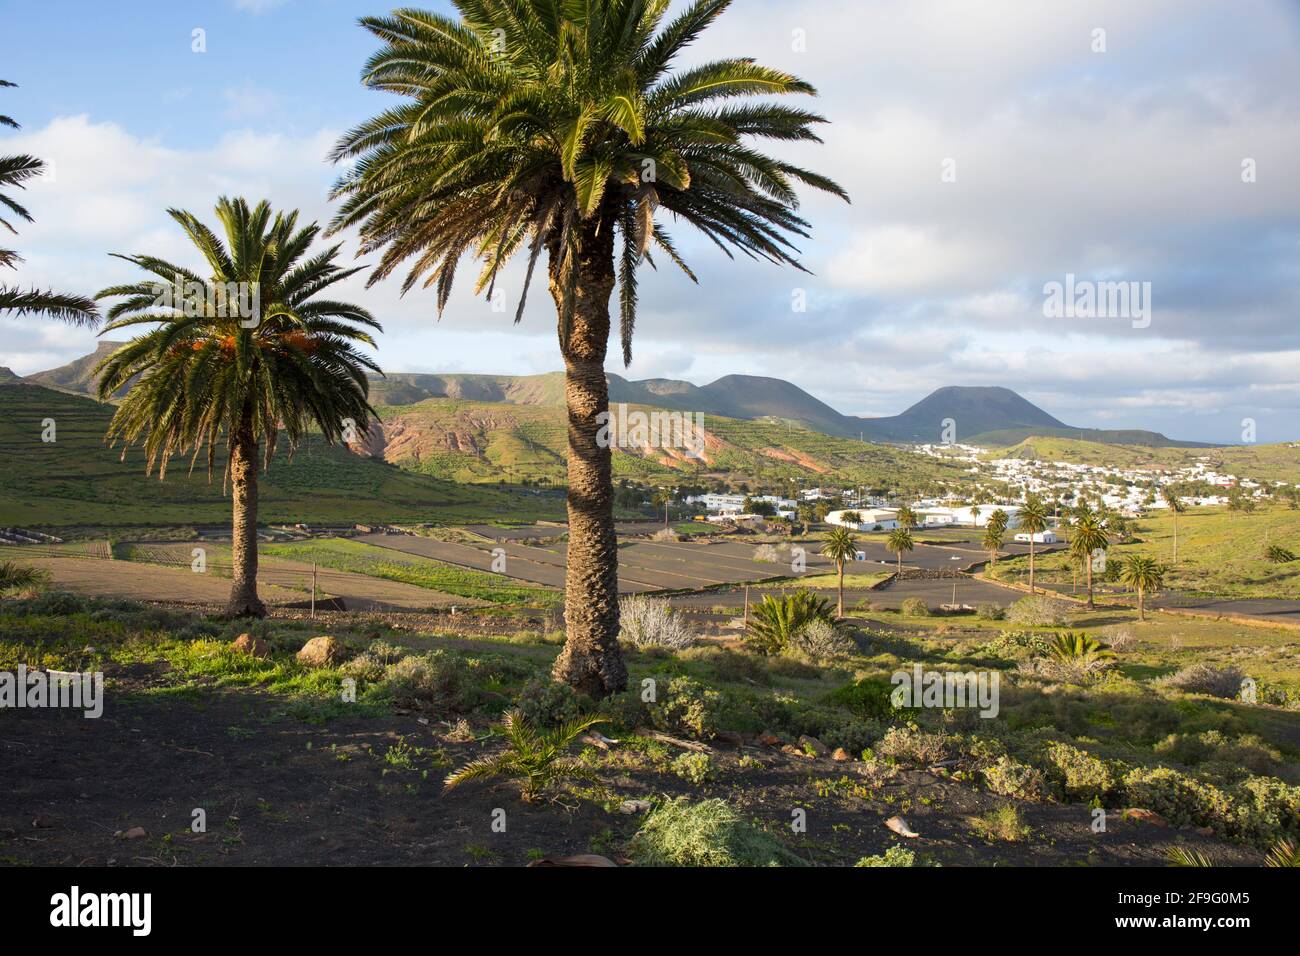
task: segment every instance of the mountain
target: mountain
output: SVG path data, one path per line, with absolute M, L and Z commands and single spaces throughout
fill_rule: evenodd
M 16 384 L 21 383 L 23 379 L 7 367 L 0 366 L 0 384 Z
M 114 351 L 127 343 L 120 341 L 100 340 L 95 351 L 58 368 L 41 372 L 25 377 L 24 381 L 30 384 L 36 384 L 60 391 L 91 396 L 95 395 L 95 379 L 92 373 L 97 364 Z M 125 388 L 117 394 L 124 394 Z
M 1034 436 L 1071 438 L 1103 443 L 1163 447 L 1214 447 L 1202 443 L 1177 441 L 1153 431 L 1088 429 L 1068 425 L 1006 387 L 941 387 L 896 416 L 868 418 L 843 414 L 797 386 L 780 378 L 730 374 L 704 386 L 673 379 L 630 380 L 609 372 L 609 401 L 739 420 L 766 420 L 799 425 L 832 436 L 877 442 L 909 444 L 942 442 L 947 421 L 951 418 L 957 442 L 990 446 L 1009 446 Z M 371 402 L 377 407 L 404 407 L 435 399 L 520 406 L 562 407 L 564 400 L 563 372 L 523 376 L 449 373 L 445 374 L 395 372 L 372 380 Z M 29 376 L 26 381 L 77 394 L 93 394 L 92 369 L 98 361 L 122 343 L 101 341 L 95 353 L 56 369 Z

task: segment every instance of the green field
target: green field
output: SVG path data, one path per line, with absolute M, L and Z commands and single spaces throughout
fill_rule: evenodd
M 316 563 L 324 567 L 382 578 L 490 602 L 550 606 L 561 604 L 562 594 L 557 591 L 520 582 L 504 583 L 500 575 L 455 566 L 417 557 L 395 557 L 391 550 L 341 538 L 328 538 L 296 543 L 265 545 L 259 549 L 263 555 Z
M 1190 508 L 1178 517 L 1178 564 L 1173 564 L 1173 515 L 1163 510 L 1136 520 L 1133 542 L 1111 545 L 1107 560 L 1117 561 L 1132 553 L 1150 554 L 1169 567 L 1165 587 L 1219 597 L 1300 599 L 1300 561 L 1278 564 L 1266 560 L 1263 553 L 1268 545 L 1279 545 L 1300 555 L 1300 512 L 1277 504 L 1249 514 L 1232 512 L 1223 507 Z M 1070 561 L 1062 551 L 1036 558 L 1037 579 L 1046 582 L 1072 582 Z M 1000 580 L 1028 580 L 1028 559 L 1023 557 L 1001 560 L 987 573 Z
M 230 521 L 230 498 L 223 491 L 220 467 L 209 482 L 202 461 L 191 476 L 188 459 L 173 459 L 165 481 L 145 476 L 143 451 L 132 450 L 124 457 L 103 442 L 112 407 L 79 397 L 31 385 L 0 385 L 0 456 L 5 464 L 0 476 L 0 525 L 55 527 L 82 526 L 112 527 L 223 524 Z M 458 523 L 491 515 L 523 521 L 563 516 L 562 498 L 481 486 L 463 486 L 421 475 L 311 439 L 291 457 L 282 444 L 261 482 L 260 518 L 262 522 L 349 525 L 356 523 Z M 42 442 L 43 420 L 54 420 L 55 442 Z

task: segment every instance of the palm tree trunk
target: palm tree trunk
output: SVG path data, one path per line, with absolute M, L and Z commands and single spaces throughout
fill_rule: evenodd
M 1031 531 L 1029 543 L 1029 583 L 1032 596 L 1035 592 L 1035 556 L 1033 536 Z
M 1173 559 L 1172 563 L 1176 565 L 1178 561 L 1178 523 L 1177 512 L 1175 511 L 1173 515 Z
M 1144 589 L 1140 587 L 1137 590 L 1139 617 L 1140 621 L 1146 621 L 1145 614 Z
M 838 598 L 837 617 L 843 618 L 844 614 L 843 592 L 844 586 L 844 561 L 837 561 L 838 579 Z
M 566 366 L 565 391 L 569 453 L 567 469 L 568 488 L 567 505 L 569 534 L 565 590 L 566 642 L 552 669 L 554 678 L 598 699 L 624 690 L 629 676 L 617 642 L 620 627 L 617 575 L 617 542 L 613 517 L 611 443 L 597 441 L 601 426 L 596 416 L 608 412 L 608 389 L 604 366 L 610 329 L 609 300 L 614 284 L 612 222 L 603 226 L 583 225 L 573 315 L 567 341 L 561 328 L 561 349 Z M 558 308 L 563 298 L 558 249 L 553 246 L 550 252 L 550 288 Z
M 258 443 L 252 432 L 251 410 L 245 414 L 245 424 L 233 440 L 230 467 L 233 506 L 232 525 L 232 586 L 226 613 L 233 617 L 266 617 L 266 607 L 257 595 L 258 552 L 257 543 L 258 484 Z
M 1093 582 L 1093 574 L 1091 561 L 1089 561 L 1086 566 L 1087 592 L 1088 596 L 1087 605 L 1088 609 L 1094 609 Z

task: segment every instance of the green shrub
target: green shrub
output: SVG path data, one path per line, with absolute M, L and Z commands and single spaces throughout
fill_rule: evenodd
M 977 619 L 991 621 L 1004 619 L 1006 615 L 1005 610 L 1000 606 L 996 604 L 988 602 L 984 602 L 977 605 L 975 614 Z
M 946 735 L 922 730 L 912 723 L 904 727 L 890 727 L 874 748 L 874 753 L 877 758 L 906 767 L 927 768 L 949 756 L 952 744 Z
M 670 764 L 670 769 L 675 775 L 696 785 L 700 785 L 712 779 L 716 773 L 712 760 L 707 753 L 685 752 L 676 757 Z
M 1029 801 L 1040 801 L 1046 799 L 1049 794 L 1049 788 L 1042 772 L 1036 768 L 1008 756 L 1001 756 L 996 762 L 981 771 L 986 785 L 993 792 L 999 795 Z
M 652 725 L 659 730 L 696 739 L 706 740 L 712 738 L 721 728 L 718 722 L 719 713 L 723 706 L 723 696 L 720 692 L 707 688 L 699 682 L 689 677 L 680 676 L 672 678 L 653 703 L 647 704 Z
M 1103 801 L 1115 791 L 1118 782 L 1112 764 L 1079 748 L 1063 743 L 1055 742 L 1047 744 L 1043 751 L 1043 758 L 1046 763 L 1045 770 L 1048 780 L 1057 785 L 1067 798 L 1084 802 Z
M 916 865 L 915 853 L 899 845 L 895 844 L 886 849 L 883 854 L 863 857 L 856 863 L 854 867 L 912 867 Z
M 665 867 L 696 867 L 807 866 L 806 862 L 786 849 L 771 836 L 746 822 L 729 803 L 721 799 L 712 799 L 695 803 L 679 798 L 661 805 L 651 813 L 628 845 L 628 853 L 639 865 Z
M 466 666 L 440 651 L 434 651 L 422 656 L 408 656 L 389 666 L 376 686 L 376 695 L 398 706 L 449 714 L 469 711 L 480 702 L 480 695 L 468 679 Z
M 1063 602 L 1044 595 L 1035 594 L 1019 599 L 1011 605 L 1006 614 L 1006 620 L 1019 626 L 1039 627 L 1064 625 L 1068 618 L 1068 606 Z
M 589 698 L 581 694 L 568 684 L 557 682 L 547 675 L 534 678 L 525 684 L 521 691 L 516 707 L 525 721 L 537 728 L 551 728 L 574 721 L 592 709 L 593 703 Z
M 915 709 L 894 707 L 890 697 L 895 687 L 888 678 L 871 676 L 846 685 L 830 692 L 824 696 L 825 702 L 846 708 L 856 715 L 883 721 L 909 719 L 915 716 Z
M 851 655 L 857 653 L 859 647 L 844 630 L 828 620 L 817 618 L 795 633 L 785 649 L 786 653 L 796 653 L 812 660 L 822 660 Z
M 900 614 L 907 617 L 928 617 L 932 615 L 929 607 L 923 599 L 913 597 L 905 599 L 900 606 Z
M 1201 765 L 1224 777 L 1240 776 L 1248 773 L 1270 774 L 1276 771 L 1282 761 L 1282 754 L 1255 735 L 1244 735 L 1232 740 L 1216 729 L 1198 734 L 1171 734 L 1154 746 L 1155 752 L 1166 758 L 1188 766 Z

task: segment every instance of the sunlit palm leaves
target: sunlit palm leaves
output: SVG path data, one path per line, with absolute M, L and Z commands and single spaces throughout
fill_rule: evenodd
M 592 727 L 606 720 L 600 715 L 578 718 L 553 729 L 541 730 L 534 727 L 516 711 L 510 711 L 504 717 L 503 728 L 508 745 L 506 749 L 471 761 L 447 776 L 444 781 L 445 789 L 452 789 L 472 780 L 506 777 L 521 780 L 521 797 L 527 802 L 535 801 L 560 781 L 567 778 L 592 779 L 593 771 L 568 754 L 574 741 Z
M 670 74 L 675 57 L 724 11 L 731 0 L 698 0 L 665 25 L 668 0 L 609 0 L 599 3 L 546 0 L 454 0 L 461 20 L 410 8 L 360 22 L 386 44 L 365 65 L 366 84 L 404 96 L 401 103 L 346 134 L 335 150 L 335 159 L 357 161 L 335 190 L 345 203 L 332 228 L 360 225 L 364 251 L 384 250 L 372 282 L 406 264 L 405 290 L 419 282 L 436 287 L 439 310 L 447 303 L 459 259 L 468 252 L 483 263 L 477 290 L 490 293 L 504 263 L 516 253 L 527 253 L 529 279 L 542 250 L 547 251 L 559 306 L 562 344 L 569 326 L 580 246 L 580 223 L 596 220 L 621 234 L 618 268 L 623 354 L 629 362 L 637 301 L 635 269 L 658 252 L 690 273 L 656 214 L 662 210 L 702 231 L 725 251 L 798 266 L 789 236 L 806 236 L 807 223 L 796 214 L 798 182 L 844 197 L 844 190 L 826 178 L 755 150 L 746 140 L 818 140 L 812 129 L 822 117 L 780 104 L 739 102 L 755 96 L 814 93 L 812 87 L 792 75 L 742 59 L 720 60 Z M 517 321 L 523 313 L 527 284 L 518 296 Z

